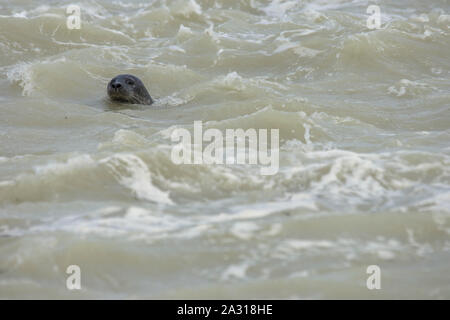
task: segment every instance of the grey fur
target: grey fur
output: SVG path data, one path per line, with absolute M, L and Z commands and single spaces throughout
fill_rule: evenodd
M 138 104 L 151 105 L 153 101 L 150 95 L 144 85 L 140 79 L 132 75 L 128 74 L 122 74 L 115 77 L 108 83 L 107 90 L 108 95 L 111 100 L 120 102 Z

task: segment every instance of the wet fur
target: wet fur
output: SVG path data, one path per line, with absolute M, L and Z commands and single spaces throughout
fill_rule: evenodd
M 132 75 L 127 74 L 123 74 L 115 77 L 108 83 L 107 90 L 108 95 L 111 100 L 123 103 L 142 104 L 146 105 L 150 105 L 154 102 L 144 85 L 140 79 Z M 111 85 L 120 83 L 121 87 L 118 89 L 114 89 Z M 126 84 L 129 80 L 133 81 L 134 85 Z

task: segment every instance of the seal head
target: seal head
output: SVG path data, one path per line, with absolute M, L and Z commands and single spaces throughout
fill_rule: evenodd
M 140 79 L 132 75 L 126 74 L 122 74 L 115 77 L 108 83 L 107 90 L 108 95 L 111 100 L 121 102 L 128 103 L 149 105 L 153 103 L 152 99 L 144 85 Z

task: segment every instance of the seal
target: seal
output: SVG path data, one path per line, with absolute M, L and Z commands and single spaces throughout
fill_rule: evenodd
M 144 85 L 140 79 L 132 75 L 126 74 L 116 75 L 108 84 L 107 89 L 108 96 L 112 99 L 110 100 L 127 103 L 138 104 L 151 105 L 153 101 L 150 95 Z

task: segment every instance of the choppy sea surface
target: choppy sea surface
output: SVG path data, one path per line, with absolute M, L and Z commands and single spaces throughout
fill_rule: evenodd
M 401 298 L 450 299 L 450 0 L 391 0 L 385 1 L 333 0 L 249 0 L 127 1 L 123 0 L 69 1 L 1 1 L 0 6 L 0 298 L 60 298 L 188 299 L 199 298 L 294 299 Z M 261 175 L 258 165 L 176 165 L 171 158 L 171 134 L 177 127 L 192 130 L 194 121 L 202 121 L 205 128 L 280 129 L 280 168 L 276 175 Z M 114 75 L 128 72 L 141 78 L 156 102 L 153 106 L 125 105 L 108 102 L 105 86 Z M 67 290 L 67 269 L 72 264 L 81 268 L 81 290 Z M 81 8 L 81 29 L 68 29 L 66 8 L 73 3 Z M 366 285 L 369 265 L 380 266 L 381 289 L 369 290 Z M 374 4 L 381 9 L 381 29 L 369 29 L 367 7 Z

